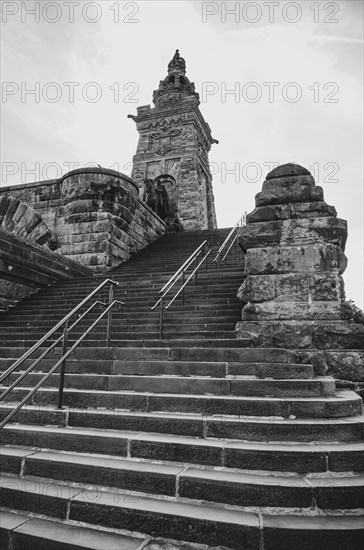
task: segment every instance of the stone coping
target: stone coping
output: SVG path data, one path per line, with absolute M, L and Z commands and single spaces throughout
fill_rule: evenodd
M 53 185 L 58 183 L 62 183 L 66 179 L 75 175 L 80 174 L 88 173 L 89 174 L 98 174 L 107 175 L 119 178 L 127 181 L 132 184 L 139 193 L 139 188 L 137 184 L 128 176 L 120 172 L 111 169 L 92 167 L 86 167 L 73 170 L 65 174 L 59 179 L 44 180 L 25 184 L 17 184 L 9 186 L 4 187 L 0 187 L 0 193 L 11 192 L 11 190 L 16 189 L 16 190 L 27 189 L 43 185 Z

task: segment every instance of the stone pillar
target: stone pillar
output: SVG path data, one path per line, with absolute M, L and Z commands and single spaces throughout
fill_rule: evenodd
M 325 203 L 321 187 L 315 185 L 314 179 L 308 170 L 296 164 L 286 164 L 275 169 L 267 175 L 261 192 L 256 195 L 256 207 L 247 217 L 247 225 L 240 229 L 238 242 L 245 255 L 245 267 L 244 280 L 237 295 L 243 301 L 242 320 L 236 324 L 237 338 L 251 338 L 254 346 L 290 348 L 302 349 L 302 358 L 315 363 L 317 374 L 325 372 L 328 364 L 330 372 L 338 377 L 360 380 L 363 376 L 364 329 L 362 312 L 345 299 L 344 284 L 342 276 L 348 262 L 344 253 L 347 236 L 347 222 L 337 217 L 335 208 Z M 345 363 L 357 363 L 350 378 L 341 366 Z

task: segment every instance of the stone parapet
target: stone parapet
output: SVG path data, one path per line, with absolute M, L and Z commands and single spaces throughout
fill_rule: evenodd
M 58 180 L 2 188 L 0 192 L 0 221 L 5 229 L 40 243 L 61 255 L 76 261 L 91 268 L 96 272 L 102 272 L 128 259 L 165 233 L 165 223 L 145 204 L 138 197 L 138 187 L 131 178 L 113 170 L 93 168 L 73 170 Z M 25 233 L 26 222 L 31 228 L 34 223 L 37 231 L 36 235 Z M 14 212 L 19 213 L 14 224 Z M 21 209 L 28 210 L 25 218 Z
M 40 288 L 51 285 L 60 280 L 71 279 L 79 277 L 92 277 L 93 273 L 89 268 L 51 251 L 38 244 L 0 228 L 0 311 L 5 309 L 26 297 Z

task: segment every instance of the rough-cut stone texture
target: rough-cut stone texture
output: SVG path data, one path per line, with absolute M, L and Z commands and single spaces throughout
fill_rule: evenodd
M 138 198 L 138 187 L 131 179 L 121 173 L 110 170 L 93 168 L 71 171 L 58 180 L 8 187 L 0 190 L 0 225 L 8 231 L 32 241 L 91 268 L 95 271 L 104 271 L 126 260 L 165 233 L 165 224 L 153 211 Z
M 178 218 L 184 229 L 216 229 L 216 218 L 212 185 L 212 177 L 209 166 L 208 155 L 212 144 L 217 142 L 211 135 L 211 129 L 204 119 L 199 109 L 199 96 L 194 86 L 186 76 L 186 64 L 177 52 L 168 67 L 168 76 L 159 85 L 153 96 L 154 108 L 149 105 L 137 107 L 137 116 L 128 115 L 135 121 L 139 135 L 137 151 L 133 159 L 132 177 L 139 187 L 143 196 L 145 178 L 154 180 L 158 176 L 165 175 L 173 178 L 175 183 L 168 188 L 169 201 L 175 204 L 173 215 Z
M 302 363 L 313 363 L 316 374 L 329 373 L 341 379 L 364 381 L 364 325 L 362 312 L 345 299 L 344 283 L 341 274 L 345 271 L 347 260 L 344 253 L 347 236 L 347 222 L 338 218 L 335 208 L 324 203 L 322 188 L 315 185 L 314 179 L 307 169 L 295 164 L 287 164 L 274 169 L 266 178 L 261 192 L 256 195 L 256 207 L 247 217 L 247 225 L 239 230 L 238 242 L 245 255 L 245 270 L 238 296 L 243 301 L 242 321 L 238 322 L 236 329 L 238 338 L 251 338 L 253 346 L 292 348 L 300 349 Z
M 0 228 L 0 310 L 5 309 L 33 293 L 38 289 L 52 284 L 58 280 L 70 279 L 80 276 L 92 276 L 91 270 L 65 257 L 50 251 L 47 247 L 43 247 L 36 243 Z

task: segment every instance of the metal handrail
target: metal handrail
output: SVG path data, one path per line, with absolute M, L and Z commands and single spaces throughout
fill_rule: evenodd
M 124 303 L 118 300 L 114 300 L 109 304 L 105 304 L 101 302 L 96 302 L 83 314 L 81 318 L 76 321 L 69 330 L 75 327 L 79 321 L 97 304 L 107 305 L 107 307 L 92 324 L 71 347 L 68 351 L 66 351 L 68 331 L 67 326 L 65 329 L 62 337 L 58 339 L 57 343 L 63 338 L 64 341 L 63 352 L 62 356 L 50 370 L 8 415 L 0 424 L 0 431 L 13 417 L 30 399 L 38 390 L 50 377 L 57 369 L 62 364 L 62 369 L 60 375 L 59 390 L 58 409 L 62 409 L 63 401 L 63 394 L 65 367 L 66 360 L 92 330 L 101 320 L 105 315 L 110 313 L 115 304 L 124 305 Z M 18 385 L 25 376 L 38 364 L 40 359 L 39 359 L 27 369 L 27 374 L 23 373 L 0 397 L 0 400 L 11 391 L 14 387 Z M 55 344 L 53 344 L 48 351 L 53 348 Z
M 185 305 L 185 288 L 189 281 L 195 276 L 195 282 L 197 285 L 198 275 L 198 271 L 205 261 L 205 270 L 207 270 L 207 259 L 211 252 L 209 248 L 199 263 L 197 263 L 199 257 L 203 252 L 203 248 L 207 246 L 207 241 L 204 240 L 181 266 L 172 276 L 162 288 L 159 292 L 161 296 L 151 308 L 152 312 L 160 304 L 160 340 L 163 336 L 163 332 L 164 310 L 167 310 L 174 302 L 178 296 L 182 293 L 182 304 Z M 167 306 L 164 306 L 164 299 L 169 292 L 182 276 L 182 286 L 175 294 L 170 301 Z M 186 281 L 185 276 L 186 272 L 194 261 L 196 264 L 195 269 L 189 275 Z
M 247 213 L 245 212 L 238 220 L 231 230 L 226 238 L 220 247 L 213 261 L 214 262 L 218 262 L 218 268 L 220 265 L 220 263 L 224 261 L 229 253 L 232 247 L 236 241 L 238 236 L 237 233 L 237 228 L 246 225 L 246 217 Z M 222 258 L 220 258 L 234 233 L 235 231 L 236 233 L 226 252 Z
M 204 240 L 199 247 L 196 248 L 196 249 L 184 263 L 172 276 L 169 280 L 162 288 L 159 292 L 159 294 L 162 294 L 167 288 L 168 287 L 172 288 L 179 278 L 182 274 L 182 272 L 186 270 L 191 264 L 195 258 L 197 256 L 198 256 L 203 247 L 207 244 L 207 240 Z M 176 279 L 175 281 L 173 280 Z
M 48 354 L 53 349 L 63 340 L 63 334 L 50 346 L 24 371 L 22 373 L 0 396 L 0 403 L 12 389 L 18 385 L 20 381 L 28 375 Z M 96 305 L 100 305 L 107 306 L 108 304 L 98 301 L 96 301 L 91 307 L 87 309 L 85 313 L 76 320 L 72 326 L 68 328 L 68 332 L 72 330 Z
M 184 289 L 193 276 L 196 274 L 198 270 L 201 266 L 204 263 L 211 252 L 211 250 L 208 250 L 208 251 L 194 270 L 189 276 L 182 286 L 169 303 L 165 308 L 167 310 L 172 305 L 175 300 Z
M 112 294 L 113 286 L 118 286 L 118 283 L 110 279 L 106 279 L 79 304 L 59 322 L 45 335 L 16 361 L 13 365 L 6 370 L 0 377 L 0 383 L 6 378 L 15 370 L 39 348 L 45 342 L 60 328 L 76 313 L 94 296 L 105 286 L 110 283 L 109 304 L 112 300 Z

